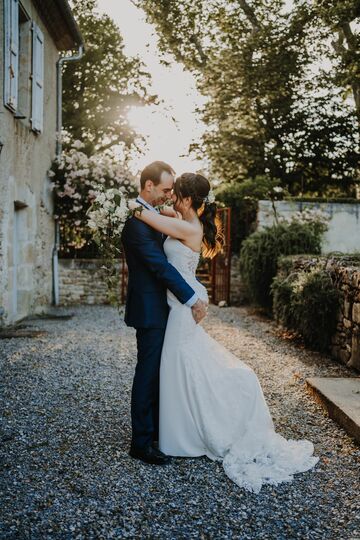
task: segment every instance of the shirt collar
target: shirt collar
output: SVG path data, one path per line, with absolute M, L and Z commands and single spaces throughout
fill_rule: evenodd
M 153 211 L 157 212 L 157 210 L 149 203 L 144 200 L 141 196 L 137 196 L 137 197 L 136 201 L 140 203 L 146 208 L 151 211 Z

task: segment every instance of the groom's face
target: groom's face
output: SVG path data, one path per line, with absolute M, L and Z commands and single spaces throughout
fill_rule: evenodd
M 150 195 L 152 200 L 151 202 L 153 206 L 159 205 L 164 203 L 172 198 L 172 193 L 174 182 L 174 176 L 170 174 L 165 171 L 163 171 L 160 178 L 160 182 L 158 185 L 154 185 L 151 181 L 151 186 Z

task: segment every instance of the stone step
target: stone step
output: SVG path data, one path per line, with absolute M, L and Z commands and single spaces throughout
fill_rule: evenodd
M 306 380 L 309 389 L 316 399 L 326 410 L 331 418 L 344 428 L 347 433 L 360 443 L 360 377 L 345 378 L 327 377 L 314 377 Z

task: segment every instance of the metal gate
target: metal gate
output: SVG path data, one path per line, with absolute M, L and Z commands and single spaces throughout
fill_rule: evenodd
M 223 252 L 212 259 L 202 259 L 197 270 L 197 277 L 207 289 L 209 296 L 210 303 L 217 304 L 222 301 L 230 305 L 230 281 L 231 259 L 231 247 L 230 243 L 231 229 L 231 208 L 222 208 L 218 210 L 218 215 L 222 223 L 225 242 Z M 123 251 L 121 257 L 122 262 L 121 289 L 121 303 L 124 304 L 126 299 L 127 283 L 127 277 L 128 271 Z

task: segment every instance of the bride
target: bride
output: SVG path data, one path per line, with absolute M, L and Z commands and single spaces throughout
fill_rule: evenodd
M 275 431 L 272 419 L 256 374 L 250 367 L 209 336 L 200 325 L 195 322 L 190 309 L 168 291 L 167 296 L 170 310 L 161 357 L 160 386 L 159 449 L 167 455 L 186 457 L 206 456 L 212 460 L 221 460 L 227 476 L 238 485 L 256 493 L 260 491 L 263 484 L 275 485 L 293 480 L 293 474 L 310 470 L 319 460 L 313 456 L 313 444 L 306 440 L 287 440 Z M 200 174 L 184 173 L 175 181 L 173 195 L 174 209 L 166 209 L 159 214 L 143 208 L 133 207 L 135 217 L 167 236 L 164 245 L 164 250 L 168 260 L 180 273 L 202 300 L 208 301 L 206 288 L 194 277 L 202 250 L 204 256 L 213 257 L 221 249 L 222 239 L 216 219 L 216 205 L 211 199 L 209 181 Z

